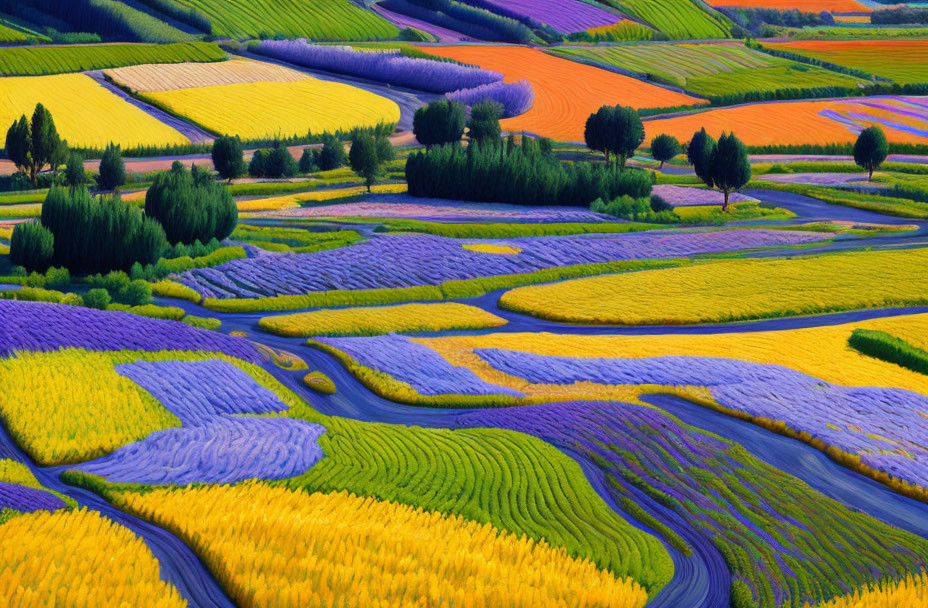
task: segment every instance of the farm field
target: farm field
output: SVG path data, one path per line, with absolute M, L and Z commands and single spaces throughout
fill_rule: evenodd
M 507 82 L 529 80 L 535 92 L 534 106 L 525 114 L 502 121 L 501 126 L 508 131 L 535 133 L 561 141 L 582 141 L 583 127 L 586 116 L 600 107 L 602 99 L 639 108 L 681 106 L 701 103 L 698 99 L 636 80 L 626 76 L 608 72 L 548 55 L 539 50 L 519 47 L 475 46 L 432 46 L 423 48 L 426 52 L 503 73 Z
M 0 352 L 0 604 L 4 608 L 924 608 L 928 599 L 928 106 L 925 8 L 858 0 L 316 0 L 0 0 Z
M 685 141 L 701 128 L 717 137 L 724 131 L 733 130 L 748 146 L 759 146 L 852 143 L 862 129 L 872 125 L 880 125 L 885 131 L 887 139 L 895 143 L 917 144 L 928 142 L 928 123 L 923 98 L 894 97 L 820 101 L 790 101 L 749 104 L 665 118 L 646 119 L 644 123 L 649 136 L 666 133 Z
M 557 55 L 580 61 L 619 68 L 635 73 L 647 74 L 649 78 L 687 90 L 698 95 L 715 96 L 751 91 L 770 91 L 789 88 L 842 87 L 855 88 L 861 80 L 853 77 L 775 57 L 737 45 L 684 44 L 678 45 L 636 45 L 605 47 L 560 47 L 554 51 Z
M 904 84 L 928 82 L 928 43 L 917 40 L 888 40 L 848 41 L 830 40 L 824 41 L 807 40 L 785 43 L 765 43 L 764 46 L 770 49 L 784 51 L 859 70 Z

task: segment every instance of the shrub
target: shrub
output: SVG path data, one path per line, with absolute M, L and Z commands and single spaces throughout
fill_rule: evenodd
M 71 281 L 70 273 L 67 268 L 59 268 L 51 267 L 46 273 L 46 278 L 45 285 L 50 288 L 55 289 L 60 289 L 68 287 Z
M 152 292 L 151 287 L 146 281 L 136 280 L 130 282 L 119 290 L 116 295 L 116 300 L 120 303 L 132 306 L 142 306 L 151 303 L 152 299 Z
M 733 580 L 731 584 L 730 595 L 730 604 L 731 608 L 751 608 L 756 605 L 750 588 L 743 580 Z
M 54 252 L 54 235 L 38 221 L 32 221 L 18 224 L 14 228 L 11 236 L 9 260 L 15 265 L 24 267 L 31 270 L 39 270 L 44 271 L 52 260 Z
M 130 280 L 129 276 L 124 272 L 120 271 L 112 271 L 104 275 L 98 274 L 87 277 L 86 282 L 95 287 L 103 288 L 112 293 L 118 292 L 129 284 Z
M 679 142 L 672 136 L 666 134 L 662 134 L 655 137 L 651 143 L 651 152 L 654 159 L 660 162 L 660 170 L 665 162 L 672 159 L 681 153 L 681 147 Z
M 649 218 L 652 211 L 651 201 L 650 197 L 634 198 L 627 195 L 623 195 L 614 199 L 607 203 L 600 199 L 595 200 L 591 205 L 591 210 L 598 213 L 602 213 L 621 218 L 632 219 Z
M 651 210 L 657 213 L 673 210 L 673 206 L 660 196 L 656 195 L 652 195 L 650 198 L 650 204 Z
M 98 188 L 104 191 L 115 190 L 126 183 L 126 178 L 125 167 L 121 152 L 121 147 L 110 143 L 106 148 L 101 159 L 97 181 Z
M 892 363 L 919 373 L 928 375 L 928 352 L 916 347 L 901 339 L 884 332 L 864 329 L 855 329 L 848 340 L 848 345 L 866 355 Z
M 337 391 L 335 384 L 330 378 L 320 371 L 315 371 L 308 374 L 303 378 L 303 382 L 311 389 L 324 394 L 335 394 Z
M 206 242 L 212 239 L 221 240 L 229 236 L 237 224 L 238 212 L 234 201 L 226 189 L 214 181 L 204 172 L 195 167 L 188 172 L 180 162 L 175 162 L 171 170 L 157 176 L 146 194 L 144 214 L 161 222 L 168 241 L 172 243 L 183 243 Z
M 84 306 L 101 310 L 105 310 L 111 301 L 111 297 L 109 293 L 106 289 L 98 288 L 94 288 L 87 292 L 84 297 Z
M 241 176 L 246 172 L 241 141 L 238 136 L 233 137 L 228 135 L 224 135 L 217 138 L 214 142 L 211 154 L 214 166 L 221 177 L 230 181 Z
M 66 293 L 61 299 L 59 303 L 61 304 L 75 306 L 84 306 L 84 299 L 80 295 L 73 293 Z
M 84 186 L 71 190 L 59 187 L 51 187 L 42 207 L 41 223 L 54 235 L 54 252 L 51 263 L 78 273 L 105 272 L 116 269 L 128 270 L 136 261 L 143 265 L 155 262 L 166 245 L 165 231 L 156 220 L 144 216 L 138 208 L 122 201 L 118 196 L 92 198 Z
M 418 109 L 415 113 L 413 123 L 413 130 L 418 142 L 428 148 L 437 145 L 441 145 L 460 141 L 464 133 L 465 121 L 465 113 L 463 104 L 445 99 L 440 99 L 432 102 Z

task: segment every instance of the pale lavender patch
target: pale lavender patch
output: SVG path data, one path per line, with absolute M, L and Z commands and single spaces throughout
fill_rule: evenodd
M 257 364 L 262 360 L 259 351 L 244 339 L 227 336 L 217 332 L 193 328 L 183 323 L 148 318 L 116 311 L 103 311 L 81 307 L 39 302 L 0 300 L 0 356 L 8 356 L 17 351 L 52 351 L 70 347 L 95 351 L 122 350 L 158 351 L 163 350 L 197 350 L 222 353 Z
M 48 492 L 38 489 L 4 482 L 0 482 L 0 509 L 10 509 L 21 512 L 32 512 L 40 510 L 53 511 L 67 506 L 60 498 Z
M 392 334 L 375 337 L 315 338 L 318 342 L 331 346 L 343 352 L 364 366 L 386 374 L 411 386 L 421 395 L 498 395 L 521 396 L 521 393 L 508 388 L 491 384 L 481 379 L 469 369 L 455 366 L 429 347 L 411 342 L 407 337 Z
M 819 112 L 822 117 L 833 120 L 842 124 L 850 131 L 855 134 L 859 134 L 863 129 L 863 127 L 855 121 L 831 109 L 826 109 Z
M 856 119 L 866 122 L 874 122 L 904 132 L 921 137 L 928 137 L 928 129 L 920 128 L 878 116 L 861 113 L 852 113 L 847 114 L 851 119 Z
M 446 281 L 531 272 L 548 268 L 622 260 L 661 259 L 735 250 L 814 243 L 833 238 L 832 233 L 748 229 L 713 231 L 652 231 L 643 233 L 502 239 L 455 239 L 429 235 L 378 235 L 368 241 L 336 250 L 262 258 L 239 259 L 216 267 L 190 270 L 177 279 L 207 297 L 225 298 L 263 295 L 302 294 L 322 291 L 391 288 L 439 284 Z M 515 247 L 522 252 L 517 256 L 501 256 L 463 249 L 463 245 L 483 243 Z
M 139 361 L 115 366 L 116 372 L 141 386 L 179 418 L 184 426 L 195 426 L 207 423 L 219 416 L 238 414 L 263 414 L 286 410 L 287 406 L 271 391 L 255 382 L 253 378 L 236 366 L 224 360 L 203 361 Z
M 486 102 L 495 102 L 503 105 L 503 118 L 518 116 L 527 111 L 532 107 L 534 100 L 534 91 L 529 81 L 524 80 L 514 83 L 498 82 L 468 89 L 464 89 L 446 93 L 445 97 L 450 100 L 459 102 L 467 106 L 471 106 Z
M 449 62 L 400 56 L 397 52 L 362 51 L 343 46 L 308 44 L 305 39 L 291 41 L 263 41 L 254 48 L 255 52 L 309 68 L 340 73 L 405 87 L 437 93 L 444 93 L 503 81 L 503 75 L 496 72 Z
M 519 20 L 529 20 L 535 25 L 547 25 L 563 33 L 571 33 L 614 24 L 623 18 L 587 3 L 573 0 L 465 0 L 470 4 L 487 9 L 504 16 Z
M 129 363 L 117 366 L 117 372 L 137 383 L 180 419 L 184 426 L 155 432 L 142 440 L 123 447 L 109 455 L 78 467 L 81 471 L 106 477 L 109 481 L 153 484 L 230 483 L 252 478 L 279 479 L 302 474 L 324 456 L 316 441 L 326 429 L 322 426 L 288 418 L 233 417 L 233 414 L 262 414 L 285 411 L 288 407 L 274 393 L 263 387 L 245 372 L 228 362 L 214 360 L 201 362 L 174 361 Z
M 702 188 L 681 186 L 670 184 L 659 184 L 652 187 L 652 195 L 657 195 L 673 206 L 721 206 L 725 200 L 722 193 L 714 190 Z M 758 199 L 735 192 L 730 195 L 729 202 L 757 202 Z
M 863 173 L 793 173 L 789 174 L 768 174 L 756 176 L 755 180 L 785 184 L 803 184 L 827 186 L 837 186 L 855 182 L 867 180 L 867 175 Z
M 533 383 L 564 384 L 586 381 L 603 384 L 645 384 L 706 386 L 720 405 L 756 416 L 785 422 L 790 428 L 806 432 L 828 444 L 861 456 L 862 462 L 885 471 L 906 481 L 928 487 L 928 420 L 928 396 L 901 389 L 873 387 L 849 387 L 834 385 L 785 367 L 724 358 L 675 356 L 635 359 L 549 357 L 528 353 L 495 349 L 477 349 L 476 353 L 495 368 Z

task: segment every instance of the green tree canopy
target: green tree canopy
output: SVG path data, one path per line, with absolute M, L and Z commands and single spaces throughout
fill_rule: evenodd
M 871 181 L 873 173 L 883 162 L 888 157 L 889 148 L 887 140 L 881 127 L 877 126 L 872 126 L 861 131 L 855 143 L 853 150 L 853 156 L 856 164 L 867 170 Z
M 237 206 L 226 188 L 209 178 L 207 174 L 195 167 L 190 172 L 179 162 L 175 162 L 170 171 L 159 174 L 146 194 L 145 205 L 145 215 L 157 220 L 163 227 L 168 241 L 173 244 L 178 243 L 190 244 L 196 241 L 205 243 L 214 238 L 221 240 L 229 236 L 237 225 L 238 215 Z
M 660 169 L 662 169 L 664 162 L 669 161 L 681 153 L 681 146 L 677 139 L 672 136 L 665 134 L 661 134 L 652 139 L 651 144 L 651 152 L 654 159 L 660 161 Z
M 710 170 L 710 162 L 717 144 L 716 140 L 706 133 L 705 128 L 703 128 L 693 135 L 687 149 L 687 155 L 689 163 L 693 166 L 696 174 L 703 182 L 712 187 L 712 180 Z
M 56 168 L 66 161 L 69 153 L 67 143 L 61 140 L 56 129 L 53 118 L 46 108 L 41 103 L 36 105 L 30 122 L 24 115 L 10 126 L 6 134 L 5 148 L 10 159 L 17 168 L 28 175 L 34 186 L 37 186 L 38 174 L 48 166 Z
M 440 99 L 418 109 L 414 115 L 413 126 L 414 133 L 419 143 L 429 148 L 435 145 L 442 145 L 459 141 L 463 136 L 465 124 L 465 112 L 462 104 L 445 99 Z
M 622 106 L 602 106 L 599 110 L 588 117 L 585 127 L 584 134 L 586 144 L 592 150 L 603 152 L 605 158 L 608 163 L 613 154 L 618 160 L 620 168 L 624 168 L 627 160 L 635 151 L 644 139 L 644 127 L 638 112 L 634 108 Z
M 214 167 L 221 177 L 230 181 L 245 174 L 247 169 L 244 161 L 243 152 L 241 141 L 238 136 L 233 137 L 228 135 L 224 135 L 217 138 L 214 142 L 212 149 L 212 158 Z
M 11 237 L 10 246 L 10 261 L 15 265 L 22 266 L 31 271 L 45 272 L 51 262 L 54 252 L 54 235 L 38 221 L 31 221 L 18 224 L 14 227 Z
M 752 170 L 747 150 L 744 144 L 732 133 L 727 134 L 723 133 L 716 146 L 710 160 L 709 173 L 711 177 L 711 185 L 723 193 L 724 197 L 722 211 L 728 211 L 730 194 L 742 187 L 750 181 L 752 174 Z
M 100 163 L 97 179 L 97 184 L 99 189 L 105 191 L 116 190 L 126 182 L 126 174 L 120 146 L 110 143 L 105 150 Z
M 470 119 L 467 124 L 469 131 L 469 136 L 471 140 L 482 144 L 490 142 L 499 142 L 501 135 L 501 127 L 499 122 L 503 114 L 504 110 L 503 105 L 497 102 L 489 101 L 477 104 L 471 107 Z
M 349 153 L 349 162 L 353 171 L 365 180 L 365 184 L 369 193 L 380 171 L 380 160 L 378 154 L 378 144 L 374 137 L 366 133 L 357 133 L 352 137 L 351 147 Z

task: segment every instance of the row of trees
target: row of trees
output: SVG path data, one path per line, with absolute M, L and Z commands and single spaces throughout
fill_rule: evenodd
M 484 144 L 491 143 L 500 140 L 501 128 L 499 122 L 504 112 L 503 106 L 497 102 L 487 101 L 471 106 L 469 119 L 465 106 L 459 102 L 441 99 L 421 107 L 416 111 L 413 121 L 413 131 L 418 142 L 428 148 L 459 142 L 463 138 L 466 126 L 469 139 Z

